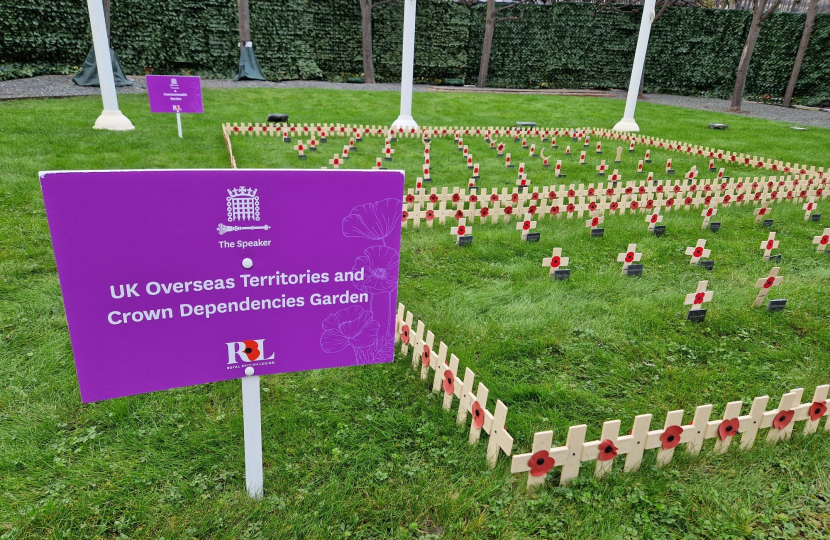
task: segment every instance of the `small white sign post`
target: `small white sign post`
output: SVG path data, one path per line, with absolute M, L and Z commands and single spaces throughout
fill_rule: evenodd
M 103 105 L 103 111 L 94 124 L 94 129 L 102 129 L 118 131 L 134 130 L 134 126 L 129 120 L 119 109 L 116 94 L 110 49 L 107 33 L 107 27 L 102 0 L 87 0 L 97 69 Z
M 412 116 L 413 71 L 414 63 L 415 41 L 416 0 L 404 0 L 403 48 L 402 63 L 400 115 L 391 126 L 395 129 L 402 128 L 407 129 L 418 128 L 418 124 Z
M 637 43 L 632 71 L 623 118 L 613 127 L 614 131 L 635 132 L 639 132 L 639 127 L 634 118 L 635 111 L 639 90 L 639 86 L 643 71 L 652 21 L 655 16 L 655 6 L 656 0 L 646 0 L 644 5 L 639 35 Z
M 246 367 L 245 372 L 246 377 L 241 379 L 242 389 L 244 434 L 245 458 L 245 478 L 248 496 L 254 499 L 261 499 L 263 495 L 262 437 L 261 430 L 260 376 L 254 374 L 254 367 Z

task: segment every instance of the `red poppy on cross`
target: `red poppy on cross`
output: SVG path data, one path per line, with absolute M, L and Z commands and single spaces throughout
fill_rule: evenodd
M 543 267 L 550 267 L 549 275 L 553 275 L 556 270 L 566 268 L 569 262 L 569 257 L 561 257 L 562 249 L 563 248 L 557 247 L 553 249 L 551 257 L 543 258 Z
M 760 278 L 756 283 L 755 287 L 759 289 L 759 292 L 752 306 L 758 307 L 761 306 L 771 287 L 777 286 L 782 282 L 783 278 L 777 275 L 780 271 L 780 267 L 773 267 L 766 278 Z
M 699 264 L 700 259 L 705 257 L 709 257 L 711 250 L 705 249 L 706 239 L 699 239 L 696 245 L 692 247 L 686 247 L 685 254 L 691 256 L 690 265 L 695 265 Z
M 775 240 L 776 232 L 770 232 L 766 241 L 762 241 L 760 245 L 760 249 L 764 250 L 763 259 L 765 261 L 770 261 L 771 251 L 778 248 L 779 242 Z
M 628 244 L 627 251 L 618 255 L 617 262 L 623 262 L 622 273 L 625 273 L 630 265 L 635 262 L 641 261 L 642 253 L 636 253 L 637 244 Z
M 329 164 L 333 166 L 333 168 L 337 169 L 341 163 L 341 162 L 340 158 L 338 154 L 334 154 L 333 158 L 329 160 Z
M 690 305 L 690 311 L 694 311 L 702 309 L 705 302 L 710 302 L 713 297 L 713 291 L 706 291 L 709 282 L 705 280 L 699 282 L 695 292 L 686 295 L 684 305 Z
M 827 246 L 830 241 L 830 228 L 825 228 L 821 236 L 815 236 L 812 243 L 817 245 L 817 252 L 823 252 L 826 250 Z
M 810 219 L 811 212 L 815 210 L 816 206 L 813 197 L 810 197 L 807 203 L 804 204 L 802 208 L 805 212 L 804 220 L 807 221 Z
M 451 233 L 455 236 L 457 245 L 460 243 L 460 238 L 466 235 L 472 235 L 472 227 L 466 227 L 466 218 L 461 217 L 458 221 L 458 226 L 451 228 Z

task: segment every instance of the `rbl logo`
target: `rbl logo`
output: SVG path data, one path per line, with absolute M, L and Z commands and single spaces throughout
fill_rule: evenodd
M 228 350 L 228 365 L 232 364 L 236 364 L 238 359 L 244 362 L 252 362 L 260 360 L 274 360 L 274 354 L 266 356 L 264 345 L 264 339 L 248 340 L 241 342 L 234 342 L 226 343 Z

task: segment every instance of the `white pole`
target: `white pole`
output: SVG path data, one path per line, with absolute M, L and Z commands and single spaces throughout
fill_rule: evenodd
M 261 499 L 263 495 L 262 439 L 261 432 L 261 416 L 259 376 L 253 376 L 254 370 L 251 366 L 245 369 L 246 377 L 241 379 L 242 389 L 245 457 L 245 477 L 248 496 L 254 499 Z
M 400 117 L 393 123 L 392 128 L 417 128 L 418 126 L 412 116 L 412 96 L 415 38 L 416 8 L 416 0 L 404 0 L 403 49 L 402 62 Z
M 182 130 L 181 117 L 181 113 L 177 112 L 176 115 L 178 130 L 178 134 L 179 138 L 182 138 Z
M 639 125 L 634 121 L 634 116 L 639 90 L 639 86 L 643 71 L 652 21 L 655 16 L 655 0 L 645 0 L 641 22 L 640 30 L 636 49 L 623 119 L 612 128 L 616 131 L 635 132 L 639 131 Z
M 122 131 L 135 129 L 133 124 L 119 111 L 113 75 L 109 44 L 107 36 L 107 29 L 102 0 L 87 0 L 97 68 L 103 104 L 103 112 L 95 122 L 94 129 L 102 129 Z

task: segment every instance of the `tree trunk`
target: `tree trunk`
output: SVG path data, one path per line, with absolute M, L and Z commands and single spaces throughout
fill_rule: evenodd
M 110 29 L 110 0 L 102 0 L 103 7 L 105 20 L 107 31 L 107 38 L 109 44 L 111 48 Z
M 476 86 L 480 88 L 485 88 L 488 70 L 494 32 L 495 20 L 495 0 L 487 0 L 487 5 L 485 30 L 480 67 L 479 73 Z
M 241 47 L 244 47 L 246 42 L 251 41 L 249 4 L 247 0 L 238 0 L 238 8 L 239 28 Z
M 360 0 L 361 17 L 362 27 L 362 45 L 363 67 L 364 83 L 369 84 L 375 83 L 373 60 L 372 25 L 372 8 L 373 0 Z
M 783 102 L 783 106 L 790 107 L 794 90 L 800 71 L 802 62 L 808 46 L 813 27 L 818 5 L 818 0 L 810 0 L 806 17 L 805 25 L 788 86 L 786 90 Z
M 740 61 L 732 97 L 730 110 L 735 112 L 740 111 L 743 98 L 744 90 L 749 67 L 760 30 L 766 4 L 766 0 L 758 0 L 755 7 L 749 31 Z

